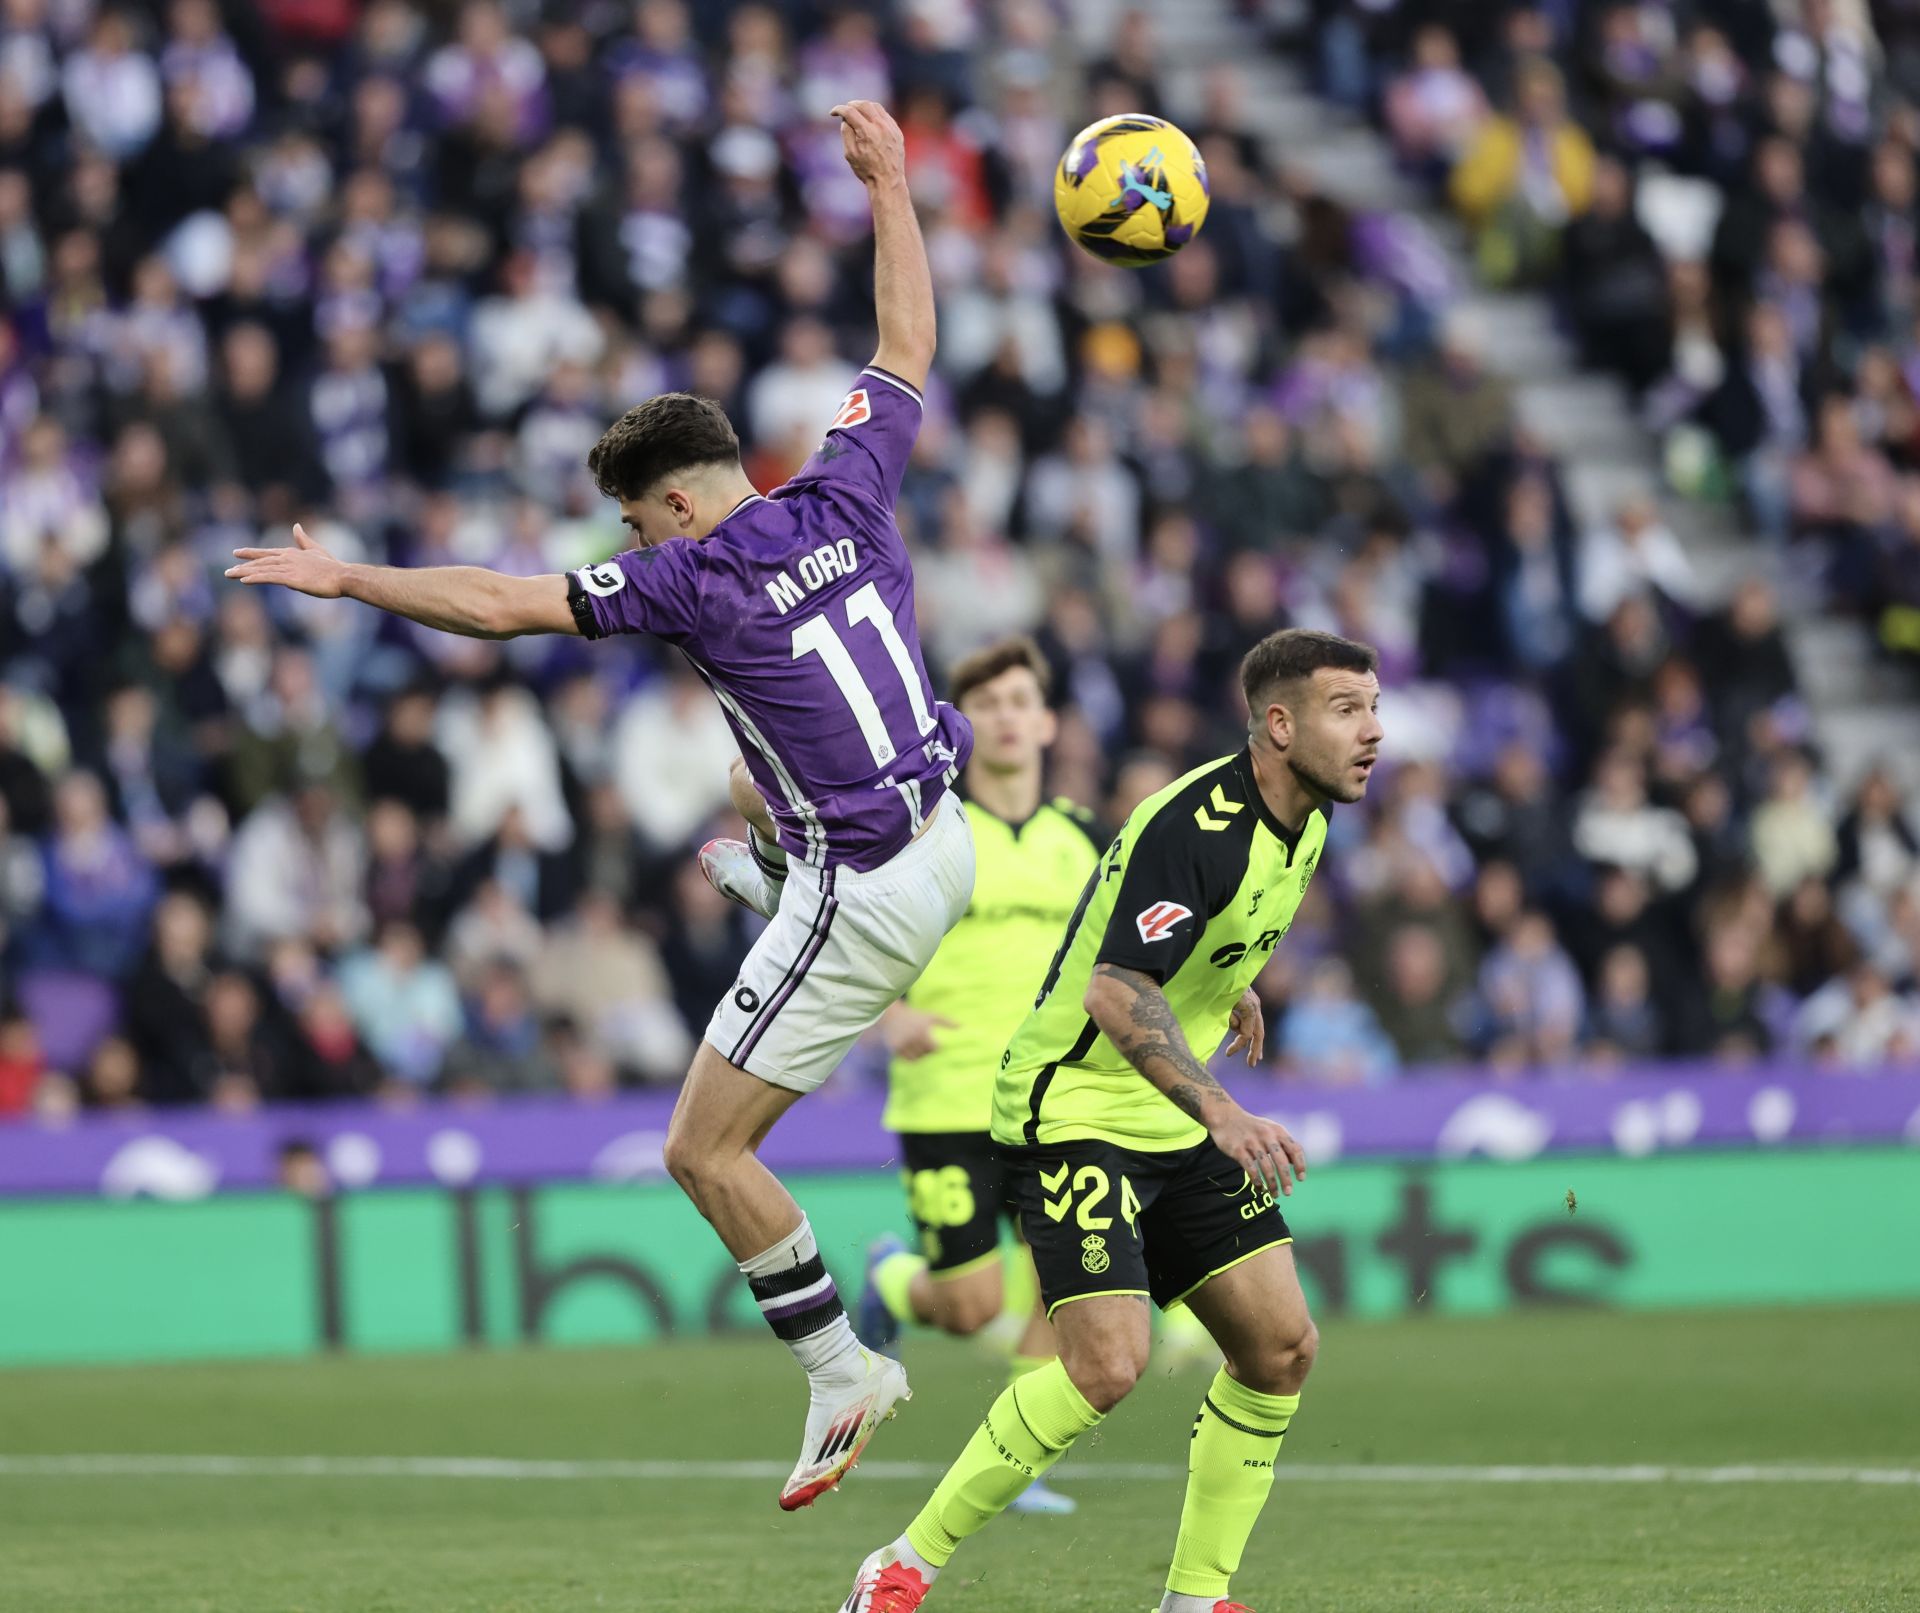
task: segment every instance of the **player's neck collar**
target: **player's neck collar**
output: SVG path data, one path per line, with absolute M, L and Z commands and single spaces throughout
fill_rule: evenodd
M 953 787 L 955 792 L 963 802 L 1006 826 L 1017 841 L 1023 829 L 1037 816 L 1046 799 L 1044 788 L 1038 793 L 1033 810 L 1017 821 L 1003 816 L 978 798 L 968 786 L 967 771 L 963 770 Z
M 1296 850 L 1316 808 L 1310 809 L 1307 818 L 1298 830 L 1287 827 L 1271 809 L 1260 786 L 1249 743 L 1241 748 L 1236 758 L 1236 764 L 1244 779 L 1247 791 L 1256 807 L 1260 820 L 1289 850 L 1289 861 Z

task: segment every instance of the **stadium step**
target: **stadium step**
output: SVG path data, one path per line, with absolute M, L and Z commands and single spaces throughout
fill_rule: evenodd
M 1511 335 L 1526 340 L 1559 339 L 1550 308 L 1543 298 L 1521 293 L 1474 290 L 1467 293 L 1458 300 L 1457 306 L 1481 320 L 1498 333 L 1502 345 Z M 1488 357 L 1497 369 L 1498 347 Z
M 1495 337 L 1489 344 L 1485 357 L 1489 370 L 1517 383 L 1543 382 L 1564 376 L 1572 359 L 1566 343 L 1557 333 L 1550 331 L 1537 332 L 1522 328 L 1511 330 L 1494 324 Z
M 1776 562 L 1763 551 L 1743 545 L 1725 544 L 1714 546 L 1687 546 L 1687 555 L 1697 578 L 1701 602 L 1711 604 L 1726 600 L 1741 583 L 1757 576 L 1774 584 L 1778 593 L 1781 580 Z M 1674 506 L 1669 502 L 1665 507 L 1671 510 Z
M 1353 128 L 1353 120 L 1334 114 L 1310 94 L 1294 87 L 1269 62 L 1242 68 L 1247 81 L 1244 115 L 1249 130 L 1286 151 L 1323 137 L 1331 123 Z M 1168 100 L 1177 122 L 1199 123 L 1207 116 L 1207 74 L 1215 59 L 1195 59 L 1168 71 Z
M 1724 547 L 1762 552 L 1760 537 L 1728 506 L 1677 498 L 1669 506 L 1669 523 L 1688 549 Z
M 1389 152 L 1375 134 L 1362 127 L 1329 130 L 1323 114 L 1320 136 L 1296 155 L 1294 165 L 1311 176 L 1327 192 L 1349 207 L 1418 212 L 1424 200 L 1418 190 L 1396 167 Z
M 1866 629 L 1856 621 L 1830 617 L 1806 617 L 1789 623 L 1786 632 L 1790 654 L 1809 701 L 1824 715 L 1872 705 L 1887 698 L 1905 675 L 1881 660 Z
M 1908 793 L 1920 787 L 1920 706 L 1909 693 L 1905 700 L 1886 699 L 1821 710 L 1818 722 L 1819 743 L 1839 800 L 1844 801 L 1862 776 L 1875 765 L 1885 767 Z M 1897 675 L 1888 673 L 1887 682 Z
M 1565 373 L 1557 377 L 1527 382 L 1517 389 L 1516 404 L 1521 419 L 1551 446 L 1576 462 L 1590 458 L 1613 458 L 1651 465 L 1653 443 L 1635 418 L 1625 389 L 1611 377 Z
M 1456 305 L 1486 332 L 1484 359 L 1490 371 L 1516 382 L 1546 381 L 1564 377 L 1576 363 L 1569 344 L 1556 328 L 1547 305 L 1539 298 L 1522 295 L 1482 292 L 1463 296 Z M 1446 245 L 1459 245 L 1457 241 L 1442 241 Z
M 1655 483 L 1644 458 L 1632 455 L 1595 455 L 1563 466 L 1562 478 L 1576 523 L 1582 529 L 1605 523 L 1620 500 L 1628 496 L 1647 492 Z
M 1178 66 L 1207 65 L 1229 61 L 1244 51 L 1245 41 L 1239 22 L 1225 8 L 1209 4 L 1202 0 L 1179 6 L 1177 20 L 1168 6 L 1160 5 L 1156 40 L 1161 61 Z

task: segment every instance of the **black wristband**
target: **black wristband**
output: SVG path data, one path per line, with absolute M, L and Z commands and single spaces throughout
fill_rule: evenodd
M 592 640 L 603 636 L 592 609 L 589 595 L 576 572 L 568 572 L 567 576 L 568 602 L 575 623 L 582 637 Z

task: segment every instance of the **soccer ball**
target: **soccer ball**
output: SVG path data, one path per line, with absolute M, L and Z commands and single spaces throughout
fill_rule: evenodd
M 1055 173 L 1054 198 L 1057 215 L 1068 236 L 1087 252 L 1109 263 L 1136 268 L 1169 258 L 1192 239 L 1204 222 L 1210 201 L 1206 165 L 1190 139 L 1174 124 L 1141 113 L 1109 117 L 1084 128 L 1069 145 Z

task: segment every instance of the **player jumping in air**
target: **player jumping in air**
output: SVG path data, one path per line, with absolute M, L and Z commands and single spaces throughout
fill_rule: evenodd
M 1362 798 L 1381 742 L 1375 652 L 1329 634 L 1287 629 L 1260 642 L 1243 661 L 1242 682 L 1250 713 L 1249 746 L 1178 779 L 1134 810 L 1083 893 L 1037 1002 L 1007 1048 L 993 1098 L 992 1133 L 1004 1146 L 1061 1356 L 1009 1385 L 906 1532 L 863 1562 L 841 1613 L 913 1613 L 961 1542 L 1002 1511 L 1131 1391 L 1149 1357 L 1150 1308 L 1184 1298 L 1221 1348 L 1226 1363 L 1204 1395 L 1189 1448 L 1189 1479 L 1161 1613 L 1230 1613 L 1228 1586 L 1272 1484 L 1273 1465 L 1318 1345 L 1276 1202 L 1306 1170 L 1302 1150 L 1283 1127 L 1240 1108 L 1202 1062 L 1225 1037 L 1257 1061 L 1265 1032 L 1251 984 L 1288 928 L 1323 850 L 1329 804 Z
M 765 1318 L 807 1371 L 811 1394 L 802 1454 L 779 1498 L 783 1508 L 803 1507 L 837 1484 L 908 1386 L 900 1364 L 858 1343 L 803 1213 L 755 1152 L 785 1110 L 832 1072 L 848 1048 L 916 979 L 970 899 L 974 853 L 964 810 L 949 790 L 972 745 L 966 719 L 933 698 L 918 642 L 911 565 L 891 512 L 918 427 L 936 337 L 932 277 L 906 185 L 902 133 L 875 102 L 836 106 L 848 163 L 867 187 L 873 207 L 878 350 L 799 474 L 765 498 L 745 478 L 735 432 L 718 406 L 687 394 L 666 394 L 630 410 L 605 433 L 588 458 L 600 489 L 615 500 L 637 546 L 572 574 L 517 578 L 466 567 L 413 570 L 338 563 L 296 527 L 293 549 L 240 549 L 229 577 L 370 603 L 433 627 L 478 637 L 647 632 L 679 647 L 719 699 L 778 832 L 764 856 L 785 881 L 784 899 L 712 1018 L 676 1105 L 665 1148 L 667 1167 L 734 1255 Z
M 910 992 L 881 1018 L 881 1029 L 892 1055 L 884 1125 L 899 1136 L 909 1211 L 920 1233 L 917 1252 L 891 1236 L 874 1245 L 856 1323 L 864 1343 L 886 1350 L 907 1323 L 963 1336 L 974 1334 L 1001 1315 L 1005 1295 L 1000 1248 L 1001 1218 L 1018 1224 L 1018 1207 L 989 1123 L 994 1081 L 1007 1040 L 1030 1008 L 1067 920 L 1100 854 L 1090 812 L 1066 801 L 1042 799 L 1043 762 L 1058 723 L 1047 702 L 1048 665 L 1031 640 L 1013 637 L 970 654 L 953 668 L 948 696 L 973 727 L 974 751 L 958 785 L 966 800 L 977 869 L 972 902 Z M 744 843 L 718 840 L 703 850 L 703 865 L 722 892 L 770 914 L 778 904 L 778 889 Z M 1012 1363 L 1014 1377 L 1041 1366 L 1057 1353 L 1043 1307 L 1029 1318 Z M 1013 1503 L 1018 1511 L 1072 1512 L 1072 1499 L 1036 1482 Z M 765 806 L 752 794 L 740 802 L 750 823 L 764 818 Z

